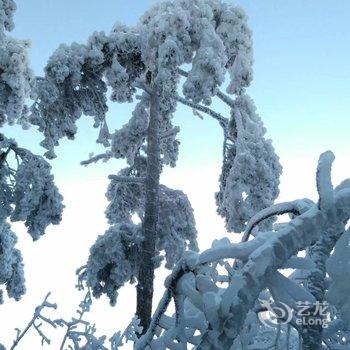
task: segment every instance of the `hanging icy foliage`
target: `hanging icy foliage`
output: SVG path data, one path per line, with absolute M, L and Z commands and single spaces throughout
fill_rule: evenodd
M 30 95 L 31 89 L 33 86 L 33 74 L 29 67 L 28 56 L 27 50 L 29 46 L 28 42 L 14 39 L 6 35 L 6 31 L 10 31 L 14 28 L 13 15 L 16 8 L 15 2 L 11 0 L 1 0 L 0 3 L 0 127 L 6 123 L 11 125 L 15 123 L 21 124 L 24 128 L 28 127 L 27 110 L 25 106 L 25 101 Z
M 219 214 L 225 218 L 227 227 L 229 231 L 239 232 L 243 231 L 248 220 L 255 214 L 261 210 L 272 205 L 279 193 L 279 179 L 282 169 L 280 165 L 279 160 L 270 141 L 265 139 L 265 135 L 266 131 L 260 118 L 257 114 L 252 100 L 247 95 L 243 95 L 236 98 L 232 111 L 232 117 L 229 126 L 228 134 L 233 135 L 234 142 L 229 151 L 229 158 L 224 161 L 223 171 L 220 178 L 220 191 L 216 195 Z M 263 225 L 268 225 L 270 221 L 266 221 Z
M 119 288 L 129 281 L 132 283 L 137 275 L 138 244 L 141 240 L 140 229 L 135 225 L 131 223 L 121 223 L 110 227 L 104 235 L 98 237 L 95 243 L 90 249 L 90 254 L 86 268 L 86 280 L 87 286 L 92 288 L 93 293 L 95 297 L 100 297 L 103 293 L 108 296 L 112 305 L 116 303 Z
M 63 208 L 62 201 L 63 199 L 53 181 L 54 177 L 51 173 L 51 167 L 43 157 L 32 155 L 32 153 L 23 151 L 22 161 L 18 167 L 15 177 L 15 184 L 13 194 L 13 198 L 14 210 L 11 215 L 11 221 L 24 221 L 31 236 L 36 240 L 45 233 L 46 227 L 50 224 L 58 224 L 61 220 Z
M 63 199 L 53 181 L 53 175 L 51 175 L 51 167 L 44 158 L 33 154 L 29 151 L 18 147 L 16 142 L 0 134 L 0 225 L 1 229 L 0 248 L 0 270 L 2 271 L 0 279 L 0 284 L 6 284 L 8 296 L 17 300 L 25 293 L 22 258 L 20 251 L 14 248 L 17 241 L 17 237 L 11 230 L 8 221 L 23 221 L 28 228 L 28 233 L 32 236 L 33 240 L 37 240 L 44 234 L 46 229 L 49 224 L 58 224 L 61 220 L 63 207 L 62 200 Z M 14 156 L 18 165 L 15 169 L 11 167 L 9 158 Z
M 15 248 L 17 241 L 16 235 L 12 232 L 9 224 L 5 222 L 1 221 L 0 224 L 0 267 L 1 265 L 0 274 L 0 285 L 5 284 L 8 295 L 10 298 L 14 298 L 17 302 L 25 293 L 24 275 L 22 259 L 21 252 Z
M 98 237 L 97 242 L 91 247 L 86 272 L 86 284 L 93 289 L 94 295 L 98 297 L 105 292 L 113 305 L 116 301 L 118 289 L 128 281 L 133 282 L 137 275 L 139 259 L 139 246 L 142 240 L 142 229 L 137 225 L 133 224 L 131 220 L 137 215 L 142 219 L 144 212 L 144 202 L 145 198 L 144 185 L 139 183 L 125 183 L 112 179 L 107 192 L 107 197 L 110 203 L 106 211 L 106 215 L 111 226 L 104 235 Z M 169 189 L 161 184 L 159 197 L 160 205 L 158 228 L 156 239 L 156 246 L 158 266 L 162 258 L 163 251 L 167 267 L 171 269 L 187 249 L 197 250 L 195 222 L 193 214 L 193 210 L 187 197 L 182 191 Z M 130 167 L 120 172 L 120 176 L 130 175 Z

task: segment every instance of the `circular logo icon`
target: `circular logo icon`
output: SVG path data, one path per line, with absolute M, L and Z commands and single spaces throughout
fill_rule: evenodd
M 259 319 L 264 325 L 269 326 L 274 326 L 278 324 L 285 324 L 290 323 L 293 317 L 293 310 L 289 306 L 282 302 L 278 302 L 277 304 L 272 304 L 272 302 L 268 300 L 260 300 L 259 298 L 260 305 L 266 309 L 258 314 Z

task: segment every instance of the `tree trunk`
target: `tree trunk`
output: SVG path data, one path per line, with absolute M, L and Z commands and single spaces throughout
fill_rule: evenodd
M 147 138 L 147 172 L 145 182 L 145 188 L 146 192 L 145 199 L 145 214 L 143 220 L 142 226 L 144 237 L 141 247 L 140 254 L 140 261 L 137 291 L 137 308 L 136 313 L 141 322 L 144 334 L 147 330 L 151 322 L 152 310 L 153 288 L 154 273 L 155 265 L 154 261 L 159 207 L 158 199 L 160 170 L 159 131 L 159 106 L 158 97 L 154 92 L 150 99 L 150 117 Z
M 307 287 L 310 292 L 321 305 L 324 301 L 326 287 L 325 283 L 326 273 L 326 262 L 335 246 L 336 243 L 342 234 L 343 232 L 343 225 L 339 224 L 332 227 L 322 235 L 320 239 L 309 249 L 309 257 L 312 259 L 316 266 L 311 272 L 307 280 Z M 301 335 L 303 339 L 303 350 L 311 350 L 322 349 L 322 326 L 319 324 L 322 319 L 322 315 L 314 315 L 316 316 L 311 315 L 307 320 L 308 322 L 312 319 L 319 322 L 308 323 L 311 325 L 306 325 L 303 327 L 303 331 Z M 315 306 L 310 309 L 311 314 L 315 313 Z

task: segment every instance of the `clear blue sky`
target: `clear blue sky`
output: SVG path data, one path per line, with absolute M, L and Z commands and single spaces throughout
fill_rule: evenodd
M 255 58 L 255 78 L 248 92 L 253 98 L 268 130 L 268 136 L 273 139 L 276 148 L 281 157 L 303 153 L 314 153 L 316 159 L 320 150 L 332 149 L 336 152 L 349 149 L 350 114 L 350 60 L 350 28 L 349 24 L 350 2 L 342 0 L 245 0 L 235 1 L 245 10 L 249 17 L 249 24 L 253 31 Z M 31 39 L 32 45 L 30 53 L 31 65 L 36 73 L 40 74 L 49 56 L 60 43 L 85 42 L 88 36 L 95 30 L 109 30 L 116 21 L 134 25 L 139 17 L 154 1 L 148 0 L 17 0 L 18 10 L 15 17 L 16 28 L 12 35 L 18 38 Z M 221 133 L 212 120 L 202 121 L 192 116 L 191 111 L 181 106 L 176 116 L 176 123 L 182 127 L 182 145 L 180 161 L 185 165 L 195 159 L 199 162 L 209 162 L 220 158 Z M 95 149 L 95 130 L 91 130 L 91 121 L 82 121 L 80 130 L 76 143 L 64 142 L 58 153 L 62 160 L 58 160 L 56 164 L 77 166 L 77 161 Z M 110 110 L 110 118 L 112 126 L 117 127 L 127 120 L 130 114 L 131 106 L 114 106 Z M 34 137 L 32 132 L 19 133 L 23 143 L 36 145 L 40 138 Z

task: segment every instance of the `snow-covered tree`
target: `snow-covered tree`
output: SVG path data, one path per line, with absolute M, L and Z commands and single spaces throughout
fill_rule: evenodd
M 9 222 L 23 221 L 33 239 L 37 241 L 45 232 L 46 227 L 50 224 L 56 224 L 60 223 L 63 206 L 62 197 L 54 183 L 51 173 L 51 167 L 43 157 L 34 155 L 31 151 L 19 147 L 15 140 L 7 138 L 4 134 L 0 132 L 0 285 L 5 285 L 9 297 L 19 300 L 25 292 L 23 265 L 21 252 L 16 248 L 17 236 L 12 232 Z M 11 0 L 0 0 L 0 126 L 18 124 L 27 129 L 29 125 L 28 109 L 25 105 L 25 100 L 30 97 L 34 82 L 32 73 L 28 66 L 27 49 L 28 43 L 10 38 L 6 32 L 13 28 L 13 15 L 16 8 L 15 3 Z M 0 303 L 3 303 L 3 291 L 0 289 Z
M 141 60 L 141 43 L 139 35 L 132 29 L 116 27 L 108 37 L 102 33 L 95 33 L 86 45 L 61 46 L 50 59 L 46 69 L 46 76 L 38 81 L 38 101 L 32 108 L 32 121 L 37 124 L 46 137 L 42 145 L 48 149 L 47 156 L 54 157 L 53 148 L 62 136 L 73 137 L 76 131 L 74 123 L 82 114 L 93 115 L 95 119 L 95 125 L 100 127 L 98 142 L 108 147 L 106 153 L 91 159 L 83 164 L 99 159 L 126 158 L 129 167 L 122 170 L 119 176 L 112 178 L 107 195 L 111 202 L 106 214 L 112 227 L 95 244 L 109 247 L 113 243 L 113 250 L 109 254 L 101 249 L 92 248 L 86 271 L 87 281 L 97 297 L 104 291 L 115 303 L 116 289 L 133 277 L 137 277 L 139 285 L 139 307 L 144 307 L 146 311 L 138 310 L 138 314 L 143 314 L 143 326 L 150 317 L 153 289 L 153 274 L 156 263 L 156 248 L 167 250 L 174 240 L 172 234 L 176 235 L 178 247 L 170 252 L 168 262 L 172 265 L 178 258 L 188 243 L 194 248 L 196 234 L 191 206 L 183 193 L 164 189 L 164 203 L 172 208 L 168 211 L 185 222 L 179 223 L 174 220 L 164 221 L 164 227 L 157 227 L 158 219 L 159 177 L 163 164 L 175 165 L 178 147 L 176 136 L 178 129 L 172 126 L 169 107 L 165 98 L 161 109 L 159 101 L 161 97 L 160 85 L 155 82 L 157 73 L 145 68 L 145 64 Z M 112 99 L 121 102 L 131 100 L 140 83 L 144 91 L 129 122 L 120 129 L 110 135 L 105 118 L 107 84 L 113 88 Z M 142 218 L 142 231 L 130 220 L 135 212 Z M 136 244 L 139 251 L 138 257 L 131 253 Z M 183 217 L 177 210 L 181 203 L 187 206 L 181 207 Z M 99 282 L 103 280 L 104 288 L 99 290 Z M 99 260 L 102 255 L 108 260 Z M 138 191 L 135 198 L 134 191 Z M 106 271 L 105 264 L 109 267 Z M 189 229 L 186 225 L 192 225 Z
M 137 282 L 137 315 L 123 333 L 117 332 L 110 339 L 110 349 L 119 349 L 125 341 L 135 341 L 135 349 L 219 349 L 348 349 L 350 345 L 350 301 L 349 297 L 350 235 L 348 225 L 350 214 L 350 179 L 333 188 L 331 178 L 332 152 L 325 152 L 319 159 L 316 180 L 319 197 L 317 202 L 308 199 L 276 204 L 281 166 L 252 100 L 246 90 L 252 80 L 252 41 L 245 14 L 239 8 L 217 0 L 168 0 L 153 6 L 133 28 L 117 24 L 109 34 L 95 31 L 86 44 L 61 45 L 48 60 L 44 77 L 34 78 L 28 66 L 27 43 L 10 38 L 7 34 L 13 27 L 14 0 L 0 0 L 0 126 L 17 123 L 26 128 L 33 123 L 45 135 L 42 144 L 47 158 L 55 158 L 55 150 L 63 136 L 72 140 L 77 132 L 76 122 L 83 115 L 94 117 L 94 127 L 99 129 L 97 142 L 105 147 L 105 153 L 91 156 L 83 165 L 114 159 L 124 159 L 127 166 L 111 176 L 106 195 L 109 203 L 105 213 L 110 226 L 91 248 L 87 264 L 78 271 L 80 288 L 87 286 L 88 291 L 77 312 L 78 316 L 69 320 L 48 318 L 41 313 L 44 309 L 57 307 L 46 299 L 37 307 L 27 327 L 18 333 L 11 349 L 15 348 L 29 329 L 36 329 L 44 344 L 50 342 L 38 322 L 66 329 L 60 348 L 107 350 L 106 336 L 97 336 L 95 326 L 83 319 L 92 302 L 91 293 L 96 297 L 106 294 L 115 305 L 119 289 L 127 282 Z M 17 237 L 11 230 L 10 221 L 23 221 L 34 241 L 41 237 L 50 223 L 59 224 L 63 207 L 62 198 L 54 184 L 50 166 L 45 159 L 22 148 L 14 141 L 0 133 L 0 285 L 5 285 L 8 296 L 18 300 L 25 291 L 21 252 L 16 247 Z M 215 240 L 211 248 L 201 253 L 197 252 L 195 220 L 190 202 L 183 192 L 160 185 L 160 176 L 165 166 L 175 167 L 180 145 L 178 138 L 180 128 L 174 125 L 174 116 L 178 102 L 188 106 L 198 115 L 206 114 L 215 119 L 223 130 L 223 161 L 216 200 L 219 214 L 225 219 L 228 231 L 243 233 L 241 243 L 234 244 L 228 239 Z M 107 124 L 108 91 L 112 101 L 118 103 L 135 102 L 131 119 L 119 129 L 111 132 Z M 163 262 L 172 272 L 165 282 L 166 290 L 155 312 L 151 318 L 154 270 Z M 217 98 L 229 108 L 229 118 L 213 110 L 212 101 Z M 289 213 L 290 221 L 274 225 L 274 217 Z M 304 306 L 307 313 L 300 324 L 299 306 Z M 35 99 L 30 109 L 24 105 L 27 98 Z M 166 315 L 172 301 L 176 314 Z M 329 303 L 329 310 L 322 313 L 321 305 Z M 225 94 L 220 89 L 226 80 L 228 84 Z M 268 318 L 261 317 L 262 313 L 271 313 Z M 0 289 L 0 304 L 4 294 Z M 145 333 L 138 341 L 141 330 Z
M 74 138 L 77 131 L 76 122 L 83 114 L 94 117 L 94 126 L 100 129 L 97 142 L 107 147 L 105 153 L 93 156 L 82 164 L 117 158 L 125 159 L 129 166 L 112 178 L 107 194 L 110 204 L 106 214 L 112 227 L 92 247 L 85 275 L 96 296 L 106 293 L 114 304 L 118 288 L 126 282 L 137 280 L 137 313 L 145 329 L 149 326 L 152 304 L 154 270 L 164 252 L 167 267 L 172 267 L 188 246 L 194 249 L 196 236 L 192 209 L 185 195 L 160 185 L 159 180 L 163 165 L 175 166 L 179 147 L 177 136 L 180 128 L 173 126 L 173 115 L 179 102 L 215 117 L 224 129 L 225 141 L 231 140 L 238 157 L 225 158 L 224 173 L 221 178 L 221 192 L 218 196 L 220 211 L 228 220 L 230 229 L 241 229 L 254 212 L 271 204 L 276 197 L 280 168 L 272 147 L 264 138 L 265 130 L 249 98 L 243 93 L 252 79 L 252 58 L 251 35 L 243 10 L 216 0 L 177 0 L 162 2 L 148 10 L 135 27 L 116 25 L 109 34 L 95 31 L 86 44 L 61 45 L 50 58 L 43 78 L 38 78 L 36 86 L 37 101 L 31 108 L 31 120 L 45 136 L 41 145 L 47 149 L 46 157 L 55 157 L 54 148 L 62 137 Z M 108 88 L 112 91 L 111 100 L 120 103 L 138 100 L 131 119 L 120 129 L 110 133 L 106 118 Z M 232 108 L 232 118 L 225 118 L 207 107 L 216 95 Z M 224 81 L 227 73 L 230 77 L 227 91 L 238 96 L 234 100 L 218 89 Z M 240 130 L 235 132 L 237 115 L 241 116 Z M 142 220 L 138 226 L 131 220 L 135 214 Z M 245 156 L 250 162 L 244 170 L 241 162 Z M 236 207 L 229 204 L 231 196 L 235 196 Z M 260 189 L 264 192 L 261 202 L 257 194 Z M 185 63 L 191 68 L 187 72 L 181 68 Z M 255 185 L 260 178 L 264 178 L 259 188 Z M 177 94 L 181 84 L 183 96 Z M 241 199 L 245 192 L 248 198 Z M 135 254 L 136 249 L 139 253 L 140 259 Z M 240 222 L 236 226 L 230 222 Z

